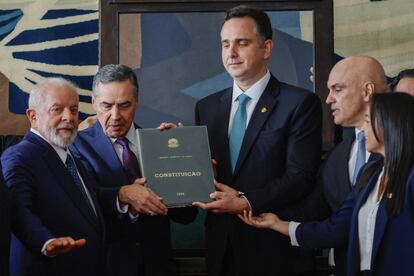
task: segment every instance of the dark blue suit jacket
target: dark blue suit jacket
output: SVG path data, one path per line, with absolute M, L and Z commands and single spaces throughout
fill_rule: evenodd
M 2 156 L 2 164 L 4 177 L 11 193 L 12 228 L 15 234 L 27 249 L 19 252 L 18 258 L 23 258 L 25 270 L 29 275 L 99 275 L 103 273 L 104 259 L 104 227 L 100 209 L 94 194 L 89 185 L 93 181 L 78 163 L 78 169 L 85 183 L 88 188 L 97 210 L 97 217 L 93 212 L 74 183 L 64 164 L 55 151 L 47 142 L 32 132 L 28 132 L 20 143 L 7 149 Z M 40 252 L 44 244 L 50 238 L 70 236 L 75 239 L 86 238 L 87 244 L 83 247 L 53 258 L 46 257 Z
M 387 215 L 385 206 L 386 200 L 386 195 L 381 200 L 376 219 L 372 257 L 371 268 L 373 275 L 414 275 L 414 267 L 412 262 L 414 254 L 414 238 L 413 234 L 414 228 L 414 168 L 413 168 L 406 185 L 404 201 L 401 214 L 391 218 Z M 358 231 L 358 214 L 361 207 L 365 202 L 369 194 L 374 188 L 377 182 L 381 168 L 377 168 L 363 190 L 357 195 L 353 189 L 339 210 L 334 216 L 323 222 L 315 223 L 304 223 L 299 226 L 296 231 L 296 236 L 300 245 L 307 247 L 330 247 L 345 246 L 348 240 L 347 263 L 347 275 L 358 275 L 360 268 L 360 257 Z
M 9 196 L 9 192 L 7 188 L 1 172 L 1 167 L 0 170 L 0 199 L 1 205 L 0 212 L 0 216 L 3 222 L 0 226 L 0 276 L 5 276 L 9 275 L 9 262 L 10 240 L 10 235 L 11 231 L 10 226 L 10 209 L 9 205 L 10 203 Z
M 80 132 L 71 148 L 74 153 L 95 177 L 98 184 L 96 188 L 105 217 L 107 227 L 108 249 L 108 271 L 110 275 L 137 276 L 138 263 L 145 265 L 145 275 L 171 275 L 170 258 L 170 228 L 169 217 L 174 217 L 178 222 L 189 223 L 195 218 L 198 211 L 194 208 L 180 208 L 180 210 L 169 209 L 169 216 L 148 216 L 141 214 L 136 222 L 132 223 L 127 215 L 120 218 L 116 205 L 116 200 L 121 186 L 131 184 L 130 180 L 116 153 L 111 141 L 103 131 L 99 121 L 93 126 Z
M 312 190 L 320 158 L 321 140 L 321 103 L 316 95 L 305 90 L 282 83 L 272 76 L 257 104 L 247 128 L 234 173 L 231 168 L 229 151 L 228 128 L 232 96 L 231 88 L 207 97 L 198 102 L 196 106 L 196 124 L 207 126 L 212 156 L 217 162 L 217 180 L 245 193 L 255 214 L 259 213 L 287 209 L 304 198 Z M 208 213 L 206 220 L 207 269 L 209 275 L 218 275 L 224 258 L 228 242 L 233 246 L 239 275 L 271 275 L 297 272 L 304 267 L 300 267 L 297 262 L 300 251 L 290 246 L 289 239 L 279 234 L 275 235 L 270 231 L 254 228 L 245 224 L 234 215 L 220 215 Z M 286 211 L 286 219 L 296 217 Z

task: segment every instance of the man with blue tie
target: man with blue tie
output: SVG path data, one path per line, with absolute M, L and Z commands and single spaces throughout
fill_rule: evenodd
M 266 13 L 244 6 L 239 6 L 228 11 L 221 30 L 222 60 L 227 71 L 234 79 L 233 87 L 202 99 L 196 104 L 196 122 L 200 125 L 207 125 L 212 156 L 217 162 L 216 192 L 210 195 L 216 200 L 207 204 L 197 202 L 193 204 L 208 211 L 206 222 L 206 251 L 208 275 L 287 275 L 306 272 L 309 268 L 298 263 L 301 252 L 289 245 L 289 240 L 282 236 L 259 230 L 244 224 L 237 216 L 245 210 L 260 213 L 266 210 L 285 210 L 302 200 L 312 190 L 320 158 L 321 140 L 321 102 L 315 94 L 279 81 L 267 70 L 267 64 L 272 52 L 272 27 Z M 286 217 L 292 217 L 289 212 L 285 212 Z
M 331 70 L 327 84 L 329 92 L 325 102 L 330 105 L 335 124 L 345 127 L 351 127 L 354 133 L 337 145 L 330 153 L 322 165 L 319 174 L 318 188 L 305 201 L 301 207 L 303 211 L 323 213 L 324 217 L 318 217 L 319 220 L 336 212 L 351 190 L 355 183 L 359 170 L 369 159 L 374 160 L 380 157 L 375 154 L 371 155 L 365 148 L 365 138 L 361 130 L 365 117 L 369 110 L 370 99 L 373 94 L 386 91 L 387 85 L 386 78 L 383 67 L 376 59 L 366 56 L 350 56 L 338 62 Z M 346 257 L 346 248 L 335 248 L 333 256 L 331 252 L 330 263 L 335 265 L 335 276 L 345 275 Z
M 25 248 L 11 247 L 16 250 L 12 256 L 22 262 L 21 267 L 15 269 L 21 269 L 28 275 L 101 275 L 105 266 L 104 251 L 104 224 L 97 200 L 91 186 L 95 185 L 92 178 L 88 175 L 81 165 L 74 160 L 68 147 L 76 137 L 78 124 L 78 96 L 76 87 L 70 82 L 60 78 L 47 78 L 34 86 L 29 97 L 29 107 L 26 113 L 32 127 L 20 143 L 7 149 L 3 154 L 1 160 L 5 181 L 9 187 L 11 196 L 11 211 L 12 229 L 17 238 L 21 241 Z
M 166 275 L 171 275 L 170 258 L 170 229 L 169 218 L 181 223 L 189 223 L 194 219 L 197 213 L 197 209 L 193 207 L 168 210 L 159 197 L 144 185 L 146 181 L 141 175 L 138 162 L 138 142 L 136 130 L 137 126 L 133 123 L 138 102 L 138 83 L 135 75 L 131 68 L 123 65 L 109 64 L 99 69 L 93 80 L 92 104 L 97 114 L 98 122 L 93 126 L 80 132 L 71 149 L 95 177 L 98 184 L 97 191 L 104 214 L 107 227 L 108 262 L 107 269 L 107 275 L 139 276 Z

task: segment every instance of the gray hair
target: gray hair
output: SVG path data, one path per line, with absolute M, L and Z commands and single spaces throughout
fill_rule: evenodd
M 73 83 L 70 81 L 60 77 L 48 77 L 50 78 L 46 78 L 39 82 L 31 89 L 28 102 L 28 107 L 32 109 L 41 107 L 45 102 L 45 91 L 46 93 L 48 87 L 51 86 L 57 86 L 61 87 L 65 86 L 70 88 L 71 89 L 75 92 L 77 92 L 78 87 Z
M 108 64 L 99 69 L 93 80 L 92 95 L 96 97 L 99 93 L 98 87 L 99 83 L 107 84 L 107 83 L 124 81 L 129 79 L 134 88 L 133 95 L 135 99 L 138 99 L 138 92 L 139 88 L 137 79 L 132 69 L 126 65 L 116 64 Z

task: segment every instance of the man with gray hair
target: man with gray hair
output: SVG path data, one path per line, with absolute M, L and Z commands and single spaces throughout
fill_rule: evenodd
M 109 64 L 101 68 L 96 75 L 93 82 L 92 104 L 97 114 L 98 122 L 93 126 L 81 132 L 71 148 L 89 170 L 96 178 L 98 184 L 97 191 L 104 214 L 107 227 L 108 247 L 108 263 L 107 274 L 112 275 L 161 275 L 172 275 L 169 264 L 170 260 L 170 232 L 169 217 L 180 223 L 188 223 L 193 220 L 197 212 L 195 208 L 181 208 L 168 210 L 160 198 L 152 191 L 144 186 L 146 179 L 142 177 L 137 159 L 138 151 L 136 127 L 133 122 L 138 102 L 138 82 L 132 69 L 124 65 Z
M 77 88 L 70 82 L 61 78 L 47 78 L 33 87 L 29 99 L 29 108 L 25 111 L 32 127 L 20 143 L 7 149 L 2 156 L 1 161 L 5 180 L 10 190 L 11 198 L 11 207 L 12 229 L 17 238 L 21 241 L 26 249 L 11 247 L 17 250 L 12 256 L 22 261 L 24 265 L 23 269 L 30 275 L 101 275 L 105 263 L 104 258 L 104 225 L 97 200 L 91 188 L 94 184 L 93 180 L 79 163 L 73 157 L 68 147 L 76 138 L 78 123 L 78 99 Z

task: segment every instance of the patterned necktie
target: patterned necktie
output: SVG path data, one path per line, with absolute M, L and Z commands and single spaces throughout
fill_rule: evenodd
M 67 153 L 67 158 L 65 163 L 69 173 L 72 178 L 74 183 L 81 193 L 83 198 L 86 202 L 88 206 L 92 209 L 94 214 L 96 215 L 96 211 L 95 210 L 91 204 L 92 204 L 86 193 L 85 188 L 83 185 L 81 180 L 78 174 L 76 165 L 71 155 Z
M 246 128 L 247 116 L 246 105 L 250 98 L 250 97 L 244 94 L 238 96 L 239 105 L 233 119 L 232 126 L 230 133 L 229 140 L 230 153 L 232 169 L 234 171 L 238 158 L 241 147 L 243 140 Z
M 131 150 L 129 146 L 128 139 L 124 138 L 118 138 L 115 143 L 119 144 L 122 148 L 122 159 L 124 168 L 125 168 L 129 175 L 131 181 L 133 181 L 137 178 L 140 178 L 141 176 L 139 165 L 137 158 L 133 152 Z
M 365 163 L 366 159 L 365 139 L 364 133 L 363 132 L 359 132 L 357 136 L 358 147 L 357 150 L 357 156 L 354 170 L 353 174 L 353 178 L 352 185 L 354 185 L 356 184 L 356 180 L 358 173 L 361 168 Z

